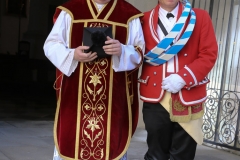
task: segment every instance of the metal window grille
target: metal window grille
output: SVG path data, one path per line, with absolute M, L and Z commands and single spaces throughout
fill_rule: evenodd
M 207 89 L 208 97 L 205 103 L 205 113 L 203 119 L 203 123 L 202 130 L 204 134 L 204 142 L 222 147 L 240 151 L 240 19 L 240 0 L 190 0 L 194 8 L 201 8 L 209 12 L 210 16 L 211 16 L 215 31 L 219 50 L 218 55 L 218 59 L 214 67 L 208 76 L 211 81 L 208 85 Z

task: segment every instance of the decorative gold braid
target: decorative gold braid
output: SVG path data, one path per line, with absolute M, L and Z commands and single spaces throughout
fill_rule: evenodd
M 173 104 L 174 102 L 173 106 L 176 111 L 180 112 L 184 111 L 187 107 L 182 105 L 179 101 L 174 101 Z
M 62 74 L 58 76 L 53 85 L 53 87 L 55 90 L 59 90 L 61 88 L 61 84 L 59 88 L 56 88 L 56 84 L 58 80 L 62 75 L 63 78 L 63 74 Z
M 186 123 L 190 121 L 191 120 L 195 120 L 201 118 L 204 114 L 204 106 L 203 104 L 200 104 L 192 106 L 183 106 L 179 101 L 174 101 L 173 103 L 172 98 L 170 98 L 169 103 L 170 106 L 169 111 L 171 121 L 181 123 Z M 184 111 L 187 107 L 188 110 L 188 115 L 173 115 L 172 112 L 172 107 L 177 111 L 180 112 Z M 202 107 L 200 106 L 203 105 L 203 109 L 200 112 L 196 113 L 192 113 L 192 107 L 195 109 L 200 108 L 198 107 Z M 172 106 L 173 104 L 175 106 Z
M 85 77 L 81 84 L 85 84 L 82 90 L 82 103 L 78 105 L 82 105 L 81 113 L 82 117 L 81 121 L 83 125 L 80 135 L 81 135 L 81 139 L 79 141 L 81 145 L 80 154 L 80 159 L 103 159 L 104 156 L 108 156 L 107 151 L 104 150 L 106 144 L 106 150 L 108 150 L 107 147 L 108 144 L 105 143 L 104 136 L 109 133 L 105 131 L 103 121 L 106 121 L 104 114 L 108 114 L 108 118 L 111 112 L 111 97 L 109 97 L 109 101 L 107 105 L 102 101 L 113 94 L 111 92 L 112 90 L 111 83 L 109 84 L 110 88 L 109 89 L 109 93 L 107 93 L 106 86 L 108 85 L 107 83 L 106 76 L 113 76 L 109 74 L 107 70 L 109 67 L 109 62 L 104 58 L 102 59 L 96 59 L 95 61 L 84 63 L 85 71 L 82 76 Z M 112 82 L 112 79 L 110 78 L 109 82 Z M 110 113 L 105 113 L 109 111 Z

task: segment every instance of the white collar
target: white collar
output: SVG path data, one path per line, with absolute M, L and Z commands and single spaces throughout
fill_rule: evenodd
M 173 17 L 177 17 L 178 12 L 179 8 L 179 2 L 178 5 L 170 12 L 167 11 L 160 6 L 159 12 L 159 16 L 161 14 L 165 16 L 166 18 L 167 13 L 171 13 L 175 16 Z
M 105 4 L 100 4 L 95 2 L 98 9 L 99 12 L 103 7 Z

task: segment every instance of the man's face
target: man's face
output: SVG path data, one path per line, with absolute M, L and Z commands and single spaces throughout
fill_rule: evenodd
M 95 2 L 101 4 L 105 4 L 109 2 L 111 0 L 94 0 Z
M 179 1 L 180 0 L 158 0 L 161 7 L 166 10 L 170 12 L 176 7 Z

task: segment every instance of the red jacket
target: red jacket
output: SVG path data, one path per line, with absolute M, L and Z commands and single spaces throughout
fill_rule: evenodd
M 206 77 L 212 68 L 215 63 L 217 56 L 218 48 L 215 35 L 210 16 L 206 11 L 199 9 L 194 9 L 196 16 L 196 22 L 194 30 L 188 42 L 178 54 L 174 58 L 174 62 L 175 72 L 183 78 L 186 83 L 185 87 L 177 93 L 182 104 L 188 106 L 195 105 L 204 102 L 206 99 L 206 85 L 209 81 Z M 142 101 L 149 102 L 160 102 L 164 96 L 164 91 L 161 87 L 162 80 L 166 77 L 172 73 L 167 73 L 167 67 L 168 63 L 158 66 L 153 66 L 145 62 L 142 67 L 142 73 L 140 79 L 142 80 L 146 80 L 145 83 L 140 83 L 140 97 Z M 157 37 L 157 24 L 158 17 L 159 5 L 152 10 L 148 12 L 144 13 L 143 22 L 143 28 L 146 44 L 146 48 L 145 53 L 146 53 L 158 44 L 156 37 Z M 181 13 L 182 9 L 181 5 L 180 5 L 178 14 Z

